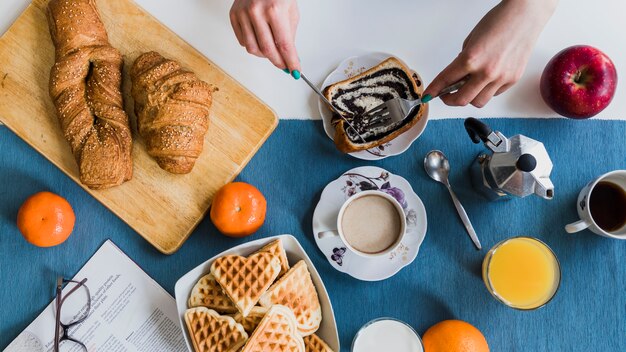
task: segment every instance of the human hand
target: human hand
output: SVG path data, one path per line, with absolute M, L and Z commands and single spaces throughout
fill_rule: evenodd
M 554 11 L 559 0 L 503 0 L 485 15 L 464 41 L 461 52 L 454 61 L 441 72 L 424 91 L 424 95 L 428 94 L 435 96 L 444 88 L 468 76 L 467 83 L 456 92 L 441 96 L 444 103 L 451 106 L 464 106 L 470 103 L 479 108 L 484 106 L 493 97 L 505 91 L 518 81 L 524 71 L 535 43 L 543 28 Z
M 295 36 L 299 18 L 299 13 L 296 0 L 235 0 L 230 11 L 230 21 L 240 45 L 245 47 L 250 54 L 268 59 L 277 67 L 291 73 L 297 80 L 300 76 L 300 64 L 295 46 Z

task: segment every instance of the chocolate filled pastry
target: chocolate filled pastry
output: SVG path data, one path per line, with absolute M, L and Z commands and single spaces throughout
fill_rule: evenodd
M 185 174 L 190 172 L 203 149 L 204 138 L 209 126 L 209 113 L 212 102 L 213 87 L 197 78 L 195 74 L 183 69 L 177 62 L 165 58 L 155 52 L 148 52 L 143 54 L 136 59 L 131 70 L 132 90 L 132 95 L 135 102 L 135 112 L 138 118 L 138 129 L 146 144 L 148 153 L 155 159 L 161 168 L 171 173 L 180 174 Z
M 102 189 L 112 187 L 131 179 L 132 175 L 132 160 L 131 156 L 132 140 L 128 118 L 123 108 L 123 100 L 121 90 L 123 58 L 119 51 L 109 44 L 108 37 L 93 0 L 51 0 L 48 6 L 48 21 L 51 37 L 55 47 L 55 63 L 50 72 L 49 90 L 64 135 L 78 164 L 80 181 L 91 189 Z
M 370 149 L 376 147 L 392 140 L 408 130 L 422 118 L 426 117 L 426 105 L 422 105 L 415 108 L 408 117 L 401 121 L 387 125 L 372 127 L 372 123 L 362 115 L 366 112 L 386 101 L 399 97 L 412 100 L 420 98 L 423 91 L 421 78 L 410 70 L 397 58 L 392 57 L 385 60 L 376 66 L 352 78 L 332 84 L 324 89 L 324 95 L 338 111 L 342 113 L 343 120 L 340 116 L 334 116 L 332 122 L 335 129 L 334 141 L 338 149 L 344 153 L 348 153 Z M 344 119 L 350 121 L 354 129 L 347 124 Z

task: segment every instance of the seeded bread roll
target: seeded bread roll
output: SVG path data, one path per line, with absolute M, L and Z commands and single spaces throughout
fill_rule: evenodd
M 212 103 L 212 97 L 213 87 L 197 78 L 195 74 L 182 68 L 176 61 L 167 59 L 156 52 L 149 52 L 143 54 L 136 59 L 131 70 L 132 89 L 131 93 L 135 102 L 135 111 L 138 118 L 138 129 L 146 144 L 148 154 L 154 158 L 162 169 L 175 174 L 185 174 L 190 173 L 203 149 L 204 138 L 209 126 L 209 114 Z
M 411 128 L 422 118 L 427 118 L 427 105 L 422 105 L 414 109 L 410 115 L 402 121 L 380 128 L 368 128 L 369 121 L 362 116 L 362 114 L 388 100 L 396 98 L 417 99 L 423 94 L 423 87 L 421 78 L 405 66 L 401 61 L 394 57 L 390 57 L 374 67 L 358 75 L 331 85 L 324 89 L 325 96 L 357 130 L 360 135 L 365 139 L 365 143 L 360 139 L 353 129 L 338 116 L 333 116 L 333 124 L 336 132 L 334 139 L 337 148 L 344 153 L 348 153 L 370 149 L 390 141 L 394 139 Z
M 49 91 L 55 106 L 58 118 L 65 137 L 77 162 L 81 183 L 93 189 L 104 189 L 119 185 L 132 178 L 132 140 L 128 117 L 123 108 L 123 99 L 121 91 L 123 58 L 119 51 L 110 45 L 106 31 L 93 0 L 53 0 L 49 2 L 47 15 L 51 37 L 55 47 L 56 58 L 50 74 Z

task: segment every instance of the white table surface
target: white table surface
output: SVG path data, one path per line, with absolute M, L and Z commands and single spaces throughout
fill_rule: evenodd
M 463 40 L 477 22 L 498 0 L 437 1 L 401 0 L 390 1 L 368 0 L 309 0 L 299 2 L 301 17 L 297 42 L 304 72 L 319 85 L 328 73 L 344 58 L 374 51 L 389 52 L 403 59 L 428 82 L 458 54 Z M 538 81 L 544 66 L 552 56 L 565 47 L 577 44 L 586 44 L 598 47 L 610 56 L 616 65 L 620 79 L 626 80 L 626 21 L 622 18 L 626 12 L 626 1 L 618 0 L 561 0 L 558 9 L 544 30 L 533 53 L 523 78 L 509 91 L 493 99 L 485 108 L 463 107 L 447 107 L 439 101 L 432 102 L 430 118 L 468 117 L 557 117 L 545 104 L 539 94 Z M 218 0 L 135 0 L 145 9 L 234 77 L 272 107 L 281 118 L 319 118 L 316 98 L 304 82 L 295 81 L 265 60 L 248 55 L 238 44 L 230 27 L 228 12 L 232 1 Z M 4 32 L 28 4 L 29 0 L 0 0 L 0 34 Z M 624 83 L 620 82 L 613 103 L 595 118 L 614 119 L 626 119 L 626 101 Z M 373 17 L 380 25 L 371 25 Z

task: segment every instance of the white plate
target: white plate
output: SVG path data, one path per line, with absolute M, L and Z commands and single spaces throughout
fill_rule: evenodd
M 411 145 L 422 133 L 426 127 L 428 119 L 428 110 L 421 119 L 410 129 L 391 141 L 381 146 L 364 151 L 355 152 L 348 154 L 354 157 L 365 160 L 379 160 L 387 157 L 401 154 L 408 149 Z M 342 61 L 337 68 L 328 75 L 322 84 L 322 90 L 326 87 L 332 84 L 349 78 L 359 74 L 370 68 L 375 66 L 393 55 L 385 53 L 371 53 L 366 55 L 350 57 Z M 323 123 L 325 132 L 331 140 L 334 139 L 335 130 L 331 122 L 333 113 L 320 98 L 318 104 Z
M 196 282 L 203 276 L 210 271 L 210 266 L 214 260 L 221 256 L 228 255 L 239 255 L 246 256 L 256 251 L 268 243 L 277 239 L 281 239 L 289 261 L 291 266 L 300 260 L 304 260 L 307 265 L 320 300 L 322 311 L 322 321 L 319 330 L 315 333 L 320 337 L 335 351 L 340 351 L 340 347 L 338 333 L 333 310 L 328 294 L 322 281 L 316 269 L 304 250 L 299 243 L 296 238 L 290 235 L 280 235 L 249 242 L 232 248 L 217 255 L 198 266 L 186 274 L 178 280 L 175 286 L 175 294 L 180 324 L 184 333 L 185 341 L 189 350 L 193 352 L 193 345 L 190 339 L 184 319 L 184 314 L 187 309 L 187 302 L 192 289 Z
M 349 170 L 336 180 L 328 184 L 323 191 L 313 215 L 313 232 L 316 243 L 331 265 L 337 270 L 348 274 L 360 280 L 369 281 L 377 281 L 386 279 L 396 274 L 399 270 L 413 262 L 425 237 L 427 228 L 427 218 L 425 208 L 421 200 L 413 190 L 408 181 L 381 168 L 367 166 Z M 332 236 L 319 239 L 317 234 L 321 232 L 336 229 L 338 212 L 343 204 L 351 195 L 369 189 L 377 189 L 392 195 L 403 206 L 407 219 L 407 232 L 399 247 L 388 255 L 373 259 L 365 258 L 354 253 L 345 247 L 338 236 Z

